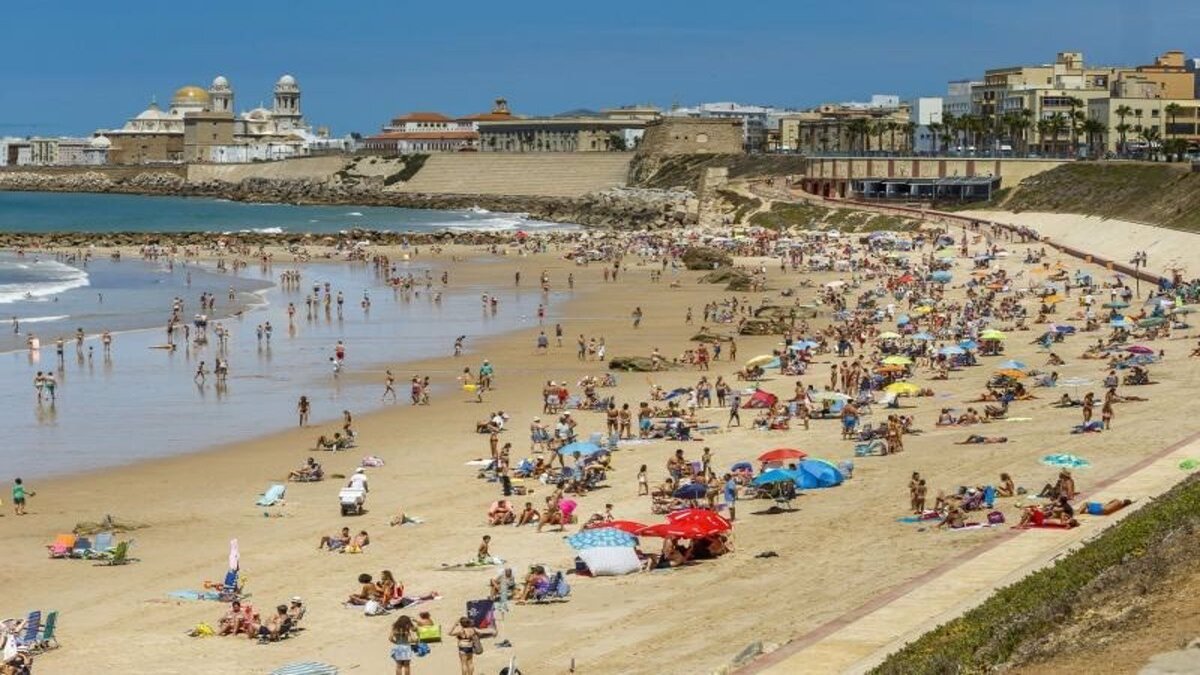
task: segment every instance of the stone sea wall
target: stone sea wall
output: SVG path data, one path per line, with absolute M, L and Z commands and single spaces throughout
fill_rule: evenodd
M 576 197 L 557 197 L 403 192 L 385 189 L 381 180 L 340 179 L 337 175 L 320 178 L 247 177 L 235 182 L 214 179 L 190 181 L 175 171 L 147 169 L 140 172 L 115 174 L 101 170 L 53 171 L 31 170 L 0 170 L 0 190 L 79 192 L 222 198 L 236 201 L 317 205 L 385 206 L 428 209 L 462 209 L 476 206 L 497 212 L 524 213 L 538 220 L 578 224 L 591 227 L 626 229 L 650 229 L 675 226 L 695 222 L 696 199 L 690 191 L 616 187 Z

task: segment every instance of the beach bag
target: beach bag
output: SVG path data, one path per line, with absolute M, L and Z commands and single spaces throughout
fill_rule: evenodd
M 999 511 L 993 511 L 988 513 L 987 518 L 989 525 L 996 525 L 1001 524 L 1005 522 L 1005 518 L 1003 513 Z
M 482 642 L 477 631 L 473 634 L 472 641 L 472 650 L 475 655 L 481 655 L 484 651 L 483 647 Z
M 411 646 L 413 651 L 418 657 L 424 657 L 431 653 L 431 648 L 426 644 L 422 642 L 418 642 Z
M 377 600 L 368 600 L 364 606 L 364 614 L 368 616 L 374 616 L 386 613 L 383 607 Z
M 423 643 L 441 642 L 442 638 L 441 625 L 431 625 L 429 626 L 417 626 L 417 630 L 418 640 Z

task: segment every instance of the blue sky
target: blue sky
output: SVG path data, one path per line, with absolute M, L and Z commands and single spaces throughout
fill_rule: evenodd
M 986 67 L 1051 61 L 1058 50 L 1083 51 L 1089 63 L 1143 63 L 1170 47 L 1199 55 L 1200 0 L 973 0 L 910 2 L 859 0 L 853 2 L 660 0 L 458 2 L 265 0 L 112 3 L 81 0 L 15 1 L 0 9 L 6 29 L 0 44 L 0 135 L 89 133 L 97 128 L 119 126 L 155 96 L 164 103 L 175 88 L 191 82 L 205 87 L 217 73 L 227 76 L 235 87 L 239 111 L 270 102 L 272 82 L 285 71 L 296 76 L 303 89 L 302 107 L 309 121 L 331 126 L 335 133 L 375 131 L 390 115 L 410 110 L 438 110 L 458 115 L 486 110 L 494 97 L 505 96 L 517 113 L 538 114 L 648 102 L 664 106 L 719 100 L 802 106 L 833 100 L 861 100 L 873 93 L 897 93 L 904 97 L 941 94 L 947 80 L 979 75 Z

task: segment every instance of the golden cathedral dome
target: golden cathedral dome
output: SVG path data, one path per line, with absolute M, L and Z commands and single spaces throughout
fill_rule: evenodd
M 193 85 L 189 85 L 180 88 L 173 93 L 172 101 L 172 105 L 188 104 L 199 105 L 207 105 L 210 99 L 208 93 L 202 88 Z

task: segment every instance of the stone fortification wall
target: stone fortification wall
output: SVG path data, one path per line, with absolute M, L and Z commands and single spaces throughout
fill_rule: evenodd
M 665 117 L 647 124 L 646 130 L 638 149 L 638 155 L 737 154 L 742 153 L 744 142 L 742 121 L 738 120 L 722 119 Z

